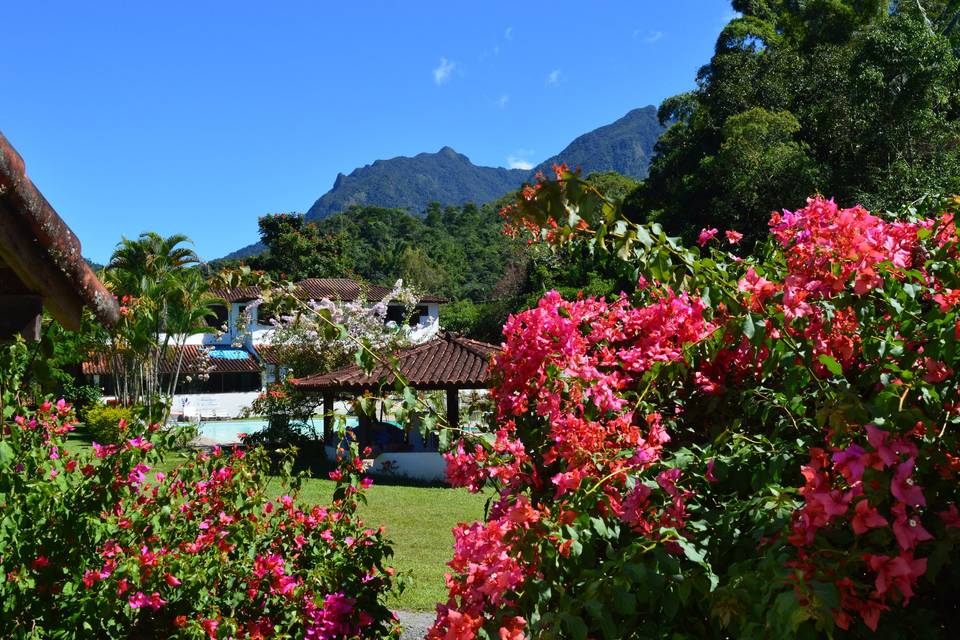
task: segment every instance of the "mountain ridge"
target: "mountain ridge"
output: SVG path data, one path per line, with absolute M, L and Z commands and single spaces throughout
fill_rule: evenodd
M 612 171 L 641 180 L 646 177 L 656 141 L 665 129 L 659 122 L 655 105 L 648 105 L 630 111 L 619 119 L 578 136 L 558 153 L 529 170 L 474 165 L 468 157 L 445 145 L 435 153 L 425 152 L 414 155 L 375 160 L 346 174 L 338 172 L 331 189 L 318 198 L 306 213 L 306 220 L 318 221 L 356 205 L 367 205 L 405 209 L 418 216 L 434 201 L 444 205 L 483 204 L 493 201 L 533 180 L 538 171 L 551 176 L 551 165 L 564 162 L 572 169 L 581 169 L 584 176 L 591 173 Z M 221 259 L 241 259 L 261 252 L 265 247 L 260 243 L 255 243 L 233 252 Z
M 372 205 L 390 208 L 405 208 L 419 214 L 431 201 L 438 201 L 444 204 L 459 205 L 469 202 L 486 202 L 497 198 L 521 185 L 528 175 L 528 171 L 475 165 L 466 157 L 447 145 L 435 153 L 422 152 L 414 156 L 399 156 L 388 159 L 379 159 L 370 164 L 355 169 L 348 174 L 338 173 L 333 188 L 315 201 L 306 214 L 307 220 L 318 220 L 356 205 Z
M 612 123 L 597 128 L 577 137 L 560 152 L 534 167 L 532 175 L 541 170 L 546 175 L 552 175 L 549 171 L 554 164 L 566 163 L 570 169 L 581 169 L 584 176 L 597 172 L 613 171 L 640 180 L 647 178 L 655 143 L 664 130 L 658 120 L 656 107 L 650 105 L 634 109 Z

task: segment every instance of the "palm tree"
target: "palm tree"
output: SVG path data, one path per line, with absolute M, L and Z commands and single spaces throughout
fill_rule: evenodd
M 116 285 L 115 294 L 139 297 L 150 284 L 145 283 L 145 278 L 157 284 L 168 274 L 199 263 L 200 259 L 192 248 L 180 245 L 191 243 L 190 239 L 182 234 L 175 234 L 165 238 L 156 232 L 144 232 L 135 240 L 123 238 L 114 251 L 106 268 L 107 275 Z
M 106 281 L 117 296 L 130 296 L 134 311 L 124 317 L 114 336 L 112 348 L 116 356 L 110 360 L 116 363 L 114 374 L 123 391 L 124 403 L 144 403 L 152 415 L 155 400 L 160 396 L 172 396 L 176 388 L 186 339 L 190 334 L 210 331 L 205 318 L 215 315 L 212 306 L 223 301 L 210 293 L 209 286 L 200 273 L 198 255 L 186 245 L 191 241 L 181 233 L 165 237 L 153 232 L 145 232 L 135 240 L 123 238 L 115 250 L 104 272 Z M 169 359 L 174 359 L 174 367 L 165 389 L 161 382 L 160 375 L 161 365 Z M 170 403 L 163 403 L 162 420 L 167 418 Z

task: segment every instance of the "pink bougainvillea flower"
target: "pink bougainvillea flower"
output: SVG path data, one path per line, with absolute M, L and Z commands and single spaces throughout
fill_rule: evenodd
M 726 230 L 725 235 L 728 241 L 731 245 L 739 243 L 743 239 L 743 234 L 738 232 L 734 230 Z
M 894 534 L 901 549 L 906 551 L 912 550 L 921 542 L 932 540 L 933 536 L 923 527 L 918 515 L 907 516 L 907 507 L 903 504 L 896 504 L 891 510 L 895 518 L 893 525 Z
M 891 493 L 900 501 L 910 506 L 925 506 L 926 503 L 922 489 L 916 485 L 913 476 L 915 461 L 914 457 L 909 459 L 897 465 L 896 471 L 893 479 L 891 482 Z
M 904 551 L 898 556 L 892 558 L 888 556 L 865 554 L 864 558 L 867 562 L 870 569 L 876 573 L 875 585 L 878 595 L 884 595 L 892 588 L 896 588 L 903 597 L 905 602 L 909 602 L 913 595 L 912 587 L 916 584 L 918 578 L 926 572 L 927 564 L 927 558 L 915 559 L 912 553 Z
M 101 445 L 94 441 L 93 440 L 92 445 L 96 458 L 104 458 L 115 454 L 120 448 L 116 445 Z
M 955 503 L 951 503 L 946 510 L 938 512 L 939 517 L 941 518 L 947 528 L 960 528 L 960 514 Z
M 866 498 L 857 502 L 855 509 L 855 514 L 850 524 L 857 535 L 862 535 L 872 528 L 876 528 L 885 526 L 889 523 L 878 511 L 875 507 L 871 506 Z
M 711 228 L 709 229 L 703 228 L 699 234 L 697 240 L 697 244 L 702 247 L 706 245 L 709 241 L 719 233 L 719 230 L 716 228 Z
M 148 451 L 152 449 L 154 445 L 142 436 L 137 437 L 132 439 L 128 439 L 127 443 L 131 449 L 139 449 L 144 451 Z

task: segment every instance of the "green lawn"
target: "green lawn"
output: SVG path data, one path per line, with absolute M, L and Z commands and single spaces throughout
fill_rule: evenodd
M 486 497 L 469 493 L 465 489 L 429 488 L 374 484 L 367 492 L 368 505 L 361 509 L 361 516 L 368 526 L 384 526 L 394 549 L 392 565 L 410 579 L 406 589 L 400 598 L 389 605 L 400 609 L 419 611 L 433 610 L 437 602 L 446 601 L 444 575 L 447 569 L 446 564 L 452 557 L 453 541 L 451 530 L 456 523 L 473 521 L 481 518 Z M 329 504 L 334 486 L 333 481 L 317 479 L 306 480 L 301 497 L 305 502 L 315 504 Z M 89 440 L 82 432 L 74 433 L 68 439 L 66 448 L 75 451 L 90 447 Z M 170 457 L 163 466 L 169 468 L 177 463 L 176 457 Z M 281 488 L 275 483 L 278 494 Z
M 404 610 L 433 610 L 436 603 L 446 600 L 444 576 L 453 551 L 452 527 L 457 523 L 476 520 L 482 518 L 485 496 L 472 494 L 463 489 L 429 488 L 375 485 L 368 492 L 368 505 L 361 509 L 361 516 L 369 526 L 383 525 L 394 549 L 393 567 L 410 577 L 412 581 L 399 599 L 390 605 Z M 309 480 L 305 485 L 302 497 L 306 502 L 329 503 L 335 483 L 325 480 Z

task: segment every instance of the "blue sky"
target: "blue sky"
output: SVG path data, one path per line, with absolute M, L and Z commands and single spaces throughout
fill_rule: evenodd
M 385 158 L 453 147 L 479 165 L 505 166 L 535 163 L 556 153 L 578 135 L 619 118 L 623 113 L 693 87 L 696 70 L 708 61 L 718 32 L 732 14 L 727 0 L 588 2 L 254 2 L 50 2 L 35 0 L 5 5 L 0 67 L 4 90 L 0 105 L 0 129 L 25 158 L 28 174 L 78 235 L 88 258 L 105 262 L 122 234 L 132 238 L 144 230 L 189 234 L 202 258 L 213 259 L 257 239 L 257 217 L 269 212 L 304 211 L 331 186 L 337 174 Z

